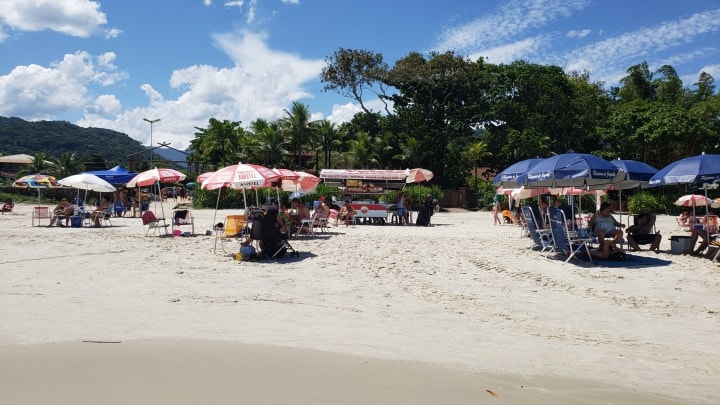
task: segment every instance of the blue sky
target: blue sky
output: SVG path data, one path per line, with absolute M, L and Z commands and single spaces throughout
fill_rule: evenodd
M 693 86 L 702 70 L 720 81 L 720 0 L 696 1 L 660 0 L 456 0 L 434 1 L 345 0 L 180 0 L 129 0 L 98 2 L 86 0 L 0 0 L 0 116 L 14 116 L 29 120 L 64 120 L 86 127 L 101 127 L 121 131 L 148 145 L 151 130 L 143 118 L 162 120 L 153 127 L 153 142 L 171 142 L 173 147 L 184 148 L 194 136 L 195 127 L 206 127 L 210 118 L 238 120 L 245 126 L 257 118 L 273 120 L 283 117 L 294 100 L 309 105 L 315 119 L 326 118 L 337 123 L 347 121 L 359 108 L 348 99 L 322 90 L 319 75 L 326 59 L 339 48 L 371 50 L 382 54 L 390 66 L 410 52 L 453 51 L 470 58 L 484 57 L 491 63 L 509 63 L 521 59 L 534 63 L 559 65 L 567 70 L 589 70 L 593 79 L 614 86 L 631 65 L 647 61 L 652 71 L 665 64 L 674 66 L 686 86 Z M 370 102 L 378 112 L 381 105 Z

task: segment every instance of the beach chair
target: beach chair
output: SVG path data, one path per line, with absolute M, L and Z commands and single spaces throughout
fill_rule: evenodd
M 52 213 L 49 208 L 50 207 L 44 206 L 33 207 L 32 218 L 32 222 L 33 226 L 41 226 L 43 219 L 47 219 L 49 224 L 49 220 L 52 219 Z M 37 225 L 36 223 L 37 220 Z
M 146 230 L 146 235 L 147 237 L 150 233 L 151 230 L 155 234 L 159 232 L 159 230 L 163 230 L 165 235 L 169 234 L 168 233 L 167 228 L 170 225 L 165 223 L 165 218 L 157 218 L 152 211 L 147 210 L 143 213 L 141 217 L 143 225 L 147 227 Z
M 582 238 L 570 232 L 567 225 L 567 221 L 563 210 L 556 208 L 548 208 L 548 212 L 550 223 L 550 227 L 553 238 L 553 249 L 555 253 L 566 257 L 565 263 L 568 262 L 584 249 L 590 262 L 592 261 L 588 244 L 593 240 L 590 238 Z
M 310 218 L 301 219 L 300 225 L 296 231 L 294 236 L 303 235 L 310 236 L 314 236 L 314 224 L 318 214 L 314 212 Z
M 529 206 L 523 206 L 521 209 L 526 221 L 529 233 L 535 244 L 534 251 L 538 251 L 540 255 L 544 254 L 546 255 L 553 250 L 553 246 L 551 233 L 543 229 L 542 232 L 536 226 L 537 222 L 532 210 Z M 530 252 L 530 249 L 526 254 Z
M 181 229 L 181 226 L 191 226 L 191 235 L 194 235 L 194 219 L 192 214 L 190 210 L 185 209 L 181 210 L 173 210 L 172 215 L 172 231 L 174 235 L 175 228 Z
M 239 250 L 235 249 L 230 252 L 226 246 L 227 243 L 234 242 L 243 238 L 249 231 L 247 219 L 246 215 L 228 215 L 225 219 L 222 229 L 219 229 L 216 235 L 213 252 L 217 252 L 217 243 L 219 239 L 221 248 L 224 253 L 233 253 Z

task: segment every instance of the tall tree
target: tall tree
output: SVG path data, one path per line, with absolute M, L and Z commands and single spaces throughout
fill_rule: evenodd
M 244 131 L 240 126 L 240 122 L 225 120 L 221 121 L 214 118 L 209 118 L 209 125 L 205 128 L 200 128 L 196 127 L 197 131 L 194 139 L 190 141 L 190 149 L 198 151 L 200 155 L 200 160 L 207 169 L 212 170 L 238 163 L 239 157 L 241 155 L 240 134 Z
M 369 113 L 370 111 L 366 106 L 363 99 L 365 91 L 369 91 L 385 103 L 385 110 L 389 114 L 388 106 L 384 98 L 386 90 L 383 80 L 387 74 L 388 66 L 383 60 L 382 54 L 364 50 L 356 50 L 339 48 L 332 56 L 326 58 L 326 64 L 321 73 L 321 82 L 325 83 L 324 91 L 333 90 L 344 96 L 349 97 L 356 101 L 364 112 Z
M 316 130 L 311 124 L 311 115 L 309 111 L 309 106 L 297 101 L 292 104 L 291 110 L 285 110 L 286 117 L 280 120 L 281 132 L 290 146 L 294 162 L 296 168 L 301 168 L 305 169 L 304 164 L 307 160 L 307 156 L 306 152 L 313 150 Z

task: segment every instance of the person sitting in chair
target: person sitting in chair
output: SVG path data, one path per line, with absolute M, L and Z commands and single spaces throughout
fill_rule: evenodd
M 607 202 L 601 203 L 599 211 L 590 219 L 589 226 L 597 236 L 600 242 L 606 238 L 612 238 L 614 247 L 621 250 L 618 246 L 622 239 L 623 233 L 617 229 L 618 227 L 623 228 L 626 226 L 615 220 L 611 213 L 611 204 Z
M 343 207 L 340 210 L 338 214 L 338 220 L 344 221 L 345 225 L 348 226 L 353 219 L 356 214 L 356 212 L 350 204 L 350 200 L 345 200 Z
M 1 213 L 9 212 L 12 212 L 14 205 L 12 200 L 7 198 L 3 205 Z
M 74 210 L 72 206 L 65 197 L 63 198 L 59 204 L 55 207 L 53 211 L 53 215 L 48 226 L 48 227 L 52 227 L 56 222 L 59 217 L 65 217 L 65 226 L 69 226 L 70 217 L 74 214 Z M 57 226 L 63 226 L 60 222 Z
M 243 247 L 249 245 L 253 239 L 259 241 L 260 253 L 265 257 L 272 257 L 279 248 L 282 236 L 286 234 L 285 223 L 279 215 L 279 211 L 275 198 L 269 197 L 259 210 L 253 211 L 253 221 L 251 231 L 250 238 L 242 243 Z
M 651 244 L 650 250 L 659 253 L 659 247 L 662 238 L 659 232 L 653 234 L 653 229 L 655 218 L 653 214 L 643 213 L 637 216 L 634 224 L 626 229 L 628 243 L 632 251 L 641 251 L 639 244 Z
M 109 206 L 109 202 L 107 197 L 103 195 L 101 202 L 91 214 L 90 217 L 94 223 L 94 227 L 101 227 L 100 220 L 105 218 L 107 214 L 107 210 Z

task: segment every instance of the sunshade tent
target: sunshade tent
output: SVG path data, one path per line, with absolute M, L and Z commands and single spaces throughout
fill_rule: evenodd
M 137 173 L 128 170 L 121 166 L 116 166 L 110 169 L 94 171 L 84 172 L 97 176 L 111 184 L 124 184 L 128 182 L 134 178 Z

